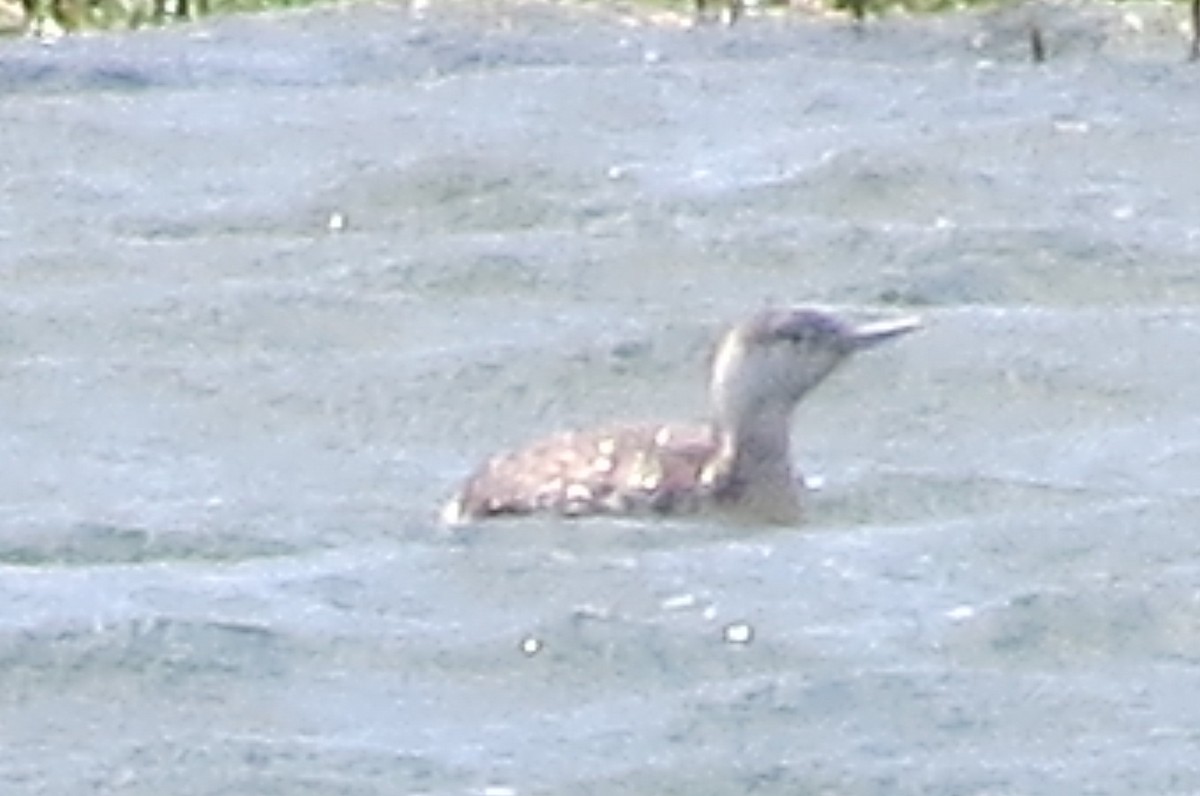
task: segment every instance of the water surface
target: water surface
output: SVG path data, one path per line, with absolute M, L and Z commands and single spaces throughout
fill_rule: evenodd
M 549 793 L 1189 793 L 1200 790 L 1200 598 L 1198 594 L 1200 270 L 1197 73 L 1170 8 L 1043 7 L 1049 62 L 1028 64 L 1022 11 L 876 22 L 860 34 L 842 20 L 780 14 L 696 29 L 594 6 L 450 3 L 430 8 L 361 4 L 115 36 L 5 42 L 1 51 L 0 432 L 7 452 L 0 495 L 0 790 L 44 794 Z M 768 303 L 840 305 L 850 312 L 921 312 L 925 331 L 856 360 L 802 407 L 795 424 L 801 468 L 825 480 L 802 529 L 729 528 L 700 521 L 513 522 L 449 535 L 433 523 L 439 503 L 484 455 L 543 431 L 607 419 L 701 415 L 706 352 L 720 326 Z

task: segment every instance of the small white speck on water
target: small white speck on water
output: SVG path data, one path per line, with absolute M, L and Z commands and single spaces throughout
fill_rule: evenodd
M 710 621 L 716 618 L 717 610 L 715 605 L 708 605 L 704 610 L 702 614 L 703 618 Z
M 1086 121 L 1075 119 L 1061 119 L 1053 122 L 1053 128 L 1056 132 L 1063 133 L 1083 134 L 1090 132 L 1090 124 Z
M 539 653 L 543 647 L 543 643 L 540 639 L 530 636 L 523 639 L 520 644 L 520 651 L 529 658 Z
M 516 796 L 518 791 L 514 787 L 503 785 L 486 785 L 481 792 L 481 796 Z
M 666 598 L 661 603 L 662 610 L 680 610 L 694 607 L 697 603 L 697 597 L 693 594 L 687 593 Z
M 574 564 L 578 562 L 579 557 L 574 553 L 563 550 L 552 550 L 546 555 L 550 560 L 558 563 L 569 564 Z
M 735 645 L 745 645 L 751 643 L 754 637 L 754 630 L 752 626 L 747 623 L 741 622 L 735 622 L 726 626 L 723 632 L 725 643 Z
M 826 486 L 826 478 L 822 475 L 812 475 L 810 476 L 805 476 L 803 480 L 805 488 L 811 491 L 820 491 Z
M 327 224 L 329 231 L 334 232 L 339 232 L 344 230 L 347 225 L 347 218 L 342 212 L 333 212 L 329 217 Z
M 977 612 L 974 607 L 967 605 L 960 605 L 946 612 L 946 617 L 951 620 L 956 621 L 962 621 L 973 618 Z

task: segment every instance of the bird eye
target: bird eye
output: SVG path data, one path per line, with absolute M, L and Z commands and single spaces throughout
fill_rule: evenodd
M 760 339 L 779 342 L 787 342 L 794 345 L 812 345 L 839 336 L 839 327 L 833 319 L 821 313 L 811 310 L 800 310 L 774 313 L 766 317 L 762 325 L 759 329 Z
M 821 323 L 819 319 L 810 318 L 804 320 L 804 322 L 793 325 L 789 332 L 788 336 L 791 341 L 797 343 L 814 343 L 829 335 L 829 330 Z

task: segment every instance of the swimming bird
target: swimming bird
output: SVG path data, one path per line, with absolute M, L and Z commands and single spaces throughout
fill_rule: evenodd
M 712 507 L 766 523 L 787 524 L 800 520 L 802 483 L 794 473 L 790 451 L 790 421 L 796 404 L 852 354 L 917 329 L 921 323 L 913 316 L 854 325 L 822 310 L 807 308 L 765 309 L 726 331 L 715 350 L 710 377 L 711 420 L 701 423 L 617 425 L 591 430 L 566 432 L 537 441 L 522 449 L 495 456 L 474 473 L 443 509 L 442 521 L 455 525 L 489 517 L 547 512 L 570 517 L 599 514 L 688 513 Z

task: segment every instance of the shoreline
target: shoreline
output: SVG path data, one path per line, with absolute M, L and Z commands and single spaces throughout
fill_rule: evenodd
M 1180 26 L 1191 24 L 1194 29 L 1200 0 L 1171 0 L 1167 3 L 1144 0 L 1087 0 L 1083 2 L 1023 3 L 1017 9 L 999 0 L 760 0 L 622 0 L 613 4 L 597 0 L 532 0 L 557 5 L 572 5 L 636 19 L 638 23 L 683 26 L 699 24 L 731 24 L 743 17 L 786 16 L 793 15 L 843 17 L 861 24 L 874 18 L 898 15 L 915 16 L 978 12 L 1041 14 L 1056 7 L 1105 6 L 1111 8 L 1136 7 L 1125 14 L 1136 15 L 1140 7 L 1159 10 L 1180 8 Z M 78 32 L 129 31 L 192 22 L 209 17 L 292 10 L 332 5 L 328 0 L 0 0 L 0 36 L 33 36 L 47 39 Z M 428 0 L 406 0 L 405 4 L 417 14 L 433 6 Z M 514 0 L 513 5 L 527 5 L 530 0 Z M 1190 3 L 1192 10 L 1191 19 L 1185 11 Z

